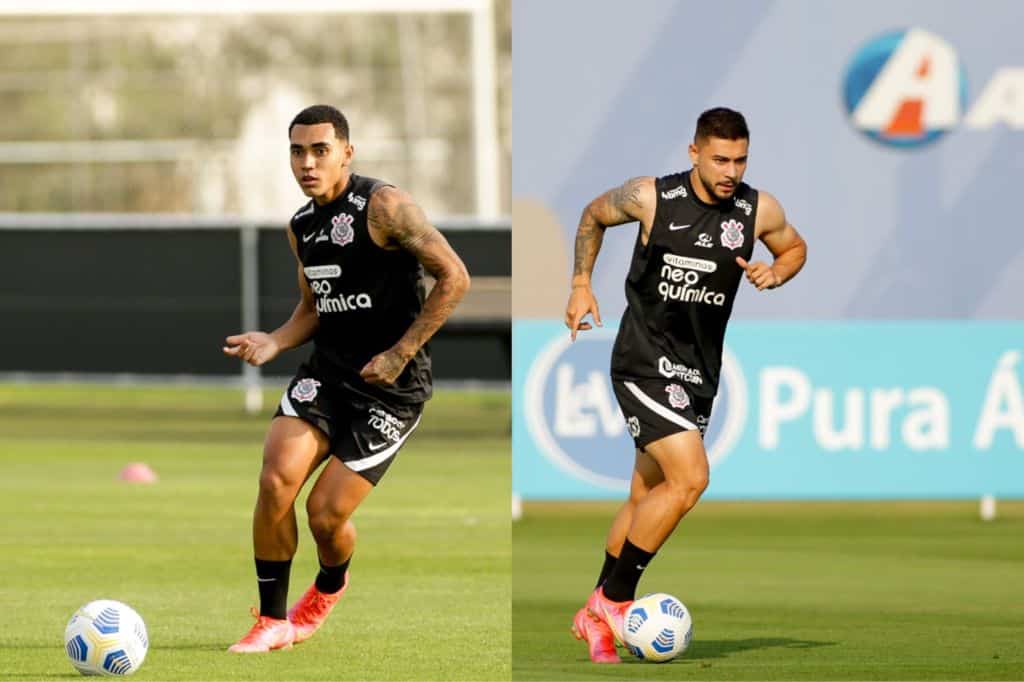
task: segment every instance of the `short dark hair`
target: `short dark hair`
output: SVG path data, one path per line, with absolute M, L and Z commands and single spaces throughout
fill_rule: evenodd
M 336 138 L 349 141 L 349 126 L 346 117 L 336 107 L 321 104 L 308 107 L 299 112 L 292 121 L 288 129 L 289 137 L 294 125 L 313 125 L 323 123 L 331 123 L 334 129 Z
M 698 117 L 694 140 L 695 142 L 713 137 L 730 140 L 749 139 L 749 131 L 745 119 L 741 113 L 724 107 L 717 107 L 705 111 Z

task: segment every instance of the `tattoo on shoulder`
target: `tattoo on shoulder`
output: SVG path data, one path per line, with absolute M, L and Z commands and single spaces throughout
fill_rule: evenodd
M 428 221 L 424 212 L 409 196 L 399 190 L 390 187 L 379 190 L 373 194 L 368 211 L 368 222 L 373 228 L 381 230 L 392 240 L 406 250 L 414 251 L 432 238 L 436 230 Z
M 637 177 L 629 180 L 619 187 L 612 190 L 611 199 L 614 206 L 621 209 L 625 209 L 631 205 L 637 209 L 642 208 L 642 203 L 641 199 L 644 180 L 643 178 Z

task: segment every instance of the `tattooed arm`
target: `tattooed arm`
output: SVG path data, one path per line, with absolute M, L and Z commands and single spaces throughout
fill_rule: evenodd
M 574 269 L 571 285 L 572 290 L 566 312 L 565 322 L 571 331 L 571 338 L 575 340 L 577 331 L 591 329 L 592 325 L 582 319 L 591 313 L 597 326 L 602 325 L 597 302 L 591 288 L 591 276 L 603 239 L 605 228 L 634 221 L 640 222 L 642 240 L 646 243 L 653 222 L 656 205 L 655 182 L 654 177 L 637 177 L 629 180 L 622 185 L 606 192 L 589 203 L 582 213 L 576 235 Z
M 401 248 L 415 256 L 436 281 L 420 313 L 400 339 L 392 347 L 373 357 L 361 371 L 361 375 L 368 383 L 393 384 L 408 362 L 445 322 L 469 288 L 470 278 L 465 266 L 444 237 L 427 219 L 424 213 L 405 192 L 390 186 L 379 189 L 371 195 L 368 208 L 368 221 L 371 234 L 386 241 L 385 248 Z

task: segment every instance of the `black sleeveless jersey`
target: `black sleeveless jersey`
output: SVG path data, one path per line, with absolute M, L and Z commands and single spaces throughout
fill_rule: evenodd
M 293 216 L 290 227 L 295 237 L 305 277 L 314 295 L 320 325 L 314 337 L 314 350 L 309 363 L 316 373 L 353 391 L 377 399 L 405 404 L 423 403 L 433 391 L 429 349 L 425 345 L 413 357 L 392 386 L 368 385 L 358 373 L 373 356 L 393 346 L 408 329 L 421 310 L 425 295 L 422 267 L 414 256 L 403 250 L 386 250 L 373 243 L 368 230 L 367 211 L 372 193 L 389 183 L 352 174 L 343 192 L 330 203 L 320 206 L 312 200 Z
M 690 171 L 656 179 L 656 211 L 648 242 L 645 246 L 638 235 L 625 287 L 627 303 L 613 350 L 611 371 L 613 378 L 628 379 L 664 378 L 682 380 L 694 397 L 713 398 L 717 391 L 725 331 L 743 270 L 734 260 L 738 255 L 749 261 L 752 255 L 758 192 L 742 182 L 732 198 L 714 206 L 697 199 L 690 182 Z

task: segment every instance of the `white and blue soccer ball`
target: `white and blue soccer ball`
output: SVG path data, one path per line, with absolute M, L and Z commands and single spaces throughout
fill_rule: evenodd
M 142 665 L 148 650 L 149 642 L 145 623 L 135 610 L 123 603 L 112 600 L 97 600 L 88 603 L 76 611 L 68 623 L 65 632 L 65 649 L 69 659 L 78 671 L 85 675 L 119 676 L 132 674 Z
M 624 631 L 623 635 L 628 649 L 637 657 L 643 660 L 655 662 L 669 661 L 685 652 L 691 641 L 693 629 L 693 622 L 690 612 L 682 602 L 673 596 L 663 593 L 656 593 L 644 596 L 634 601 L 625 615 L 623 627 Z

